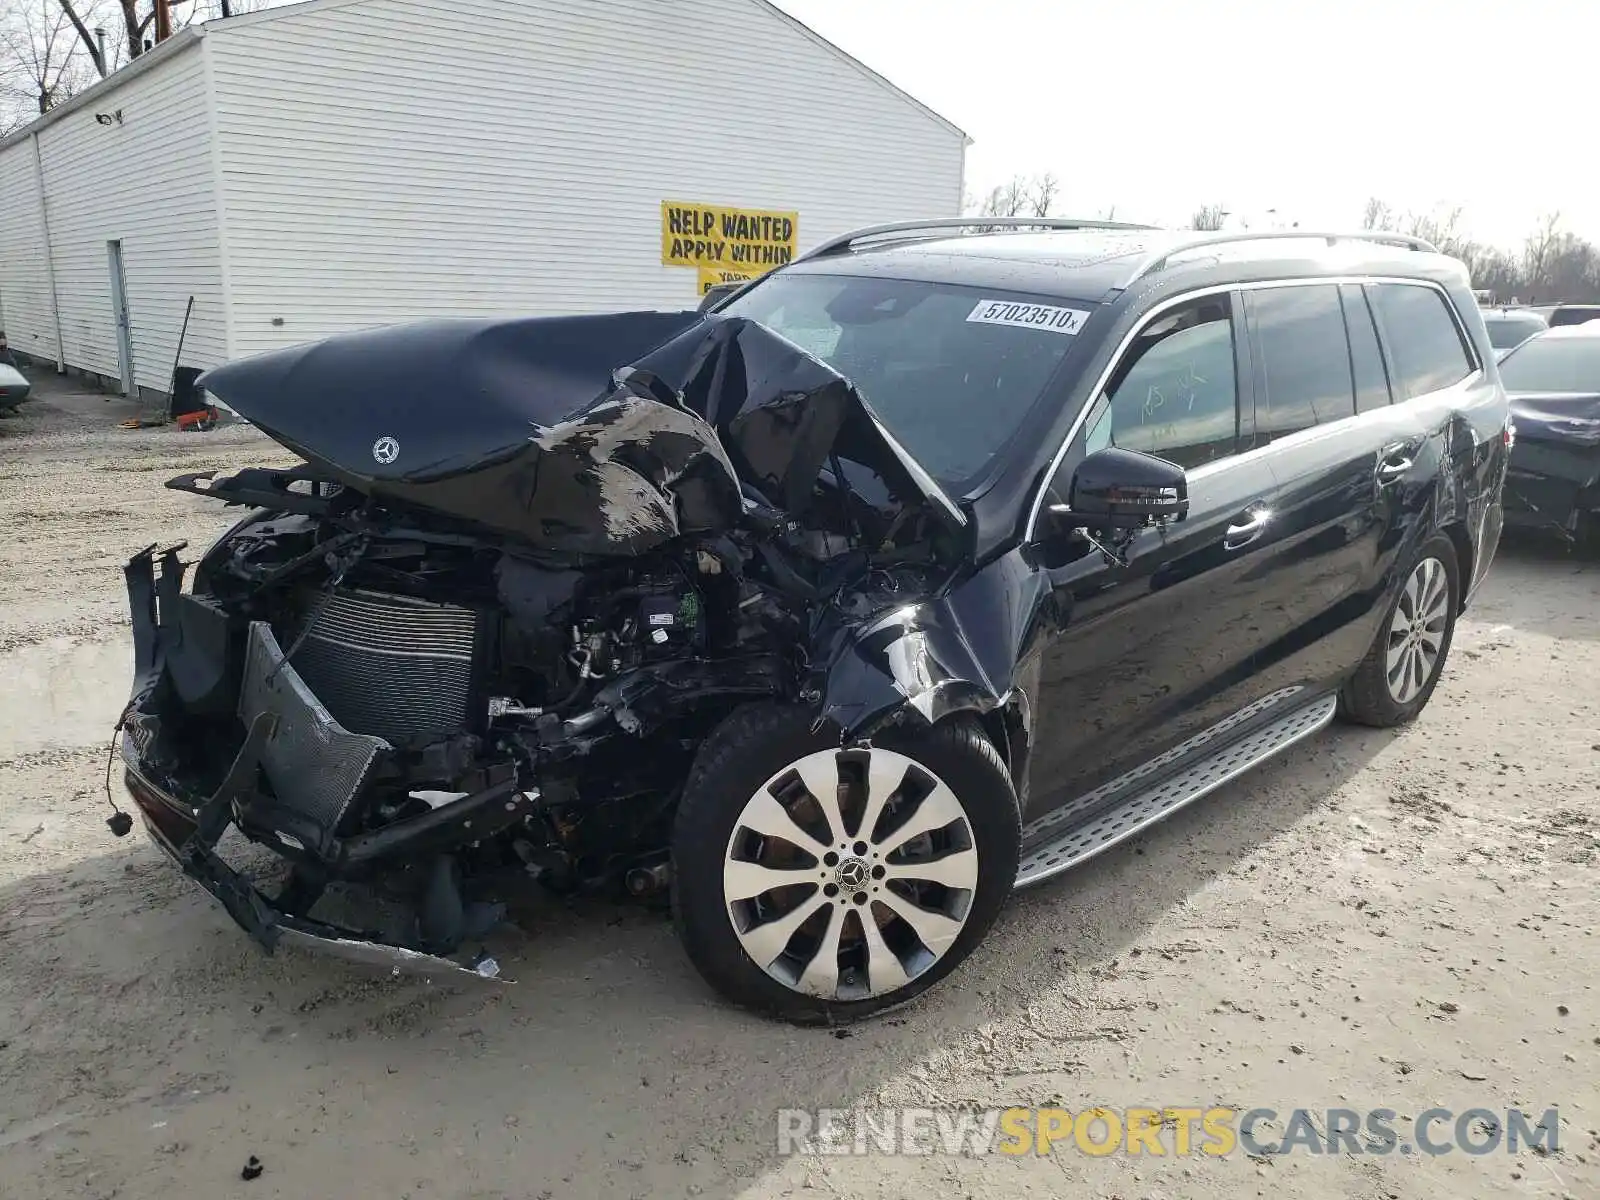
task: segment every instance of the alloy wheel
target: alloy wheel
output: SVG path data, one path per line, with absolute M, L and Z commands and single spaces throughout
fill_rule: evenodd
M 1449 580 L 1444 564 L 1437 558 L 1425 557 L 1417 564 L 1402 591 L 1391 618 L 1386 657 L 1386 681 L 1391 696 L 1397 704 L 1407 704 L 1423 690 L 1438 668 L 1449 614 Z
M 858 1000 L 883 996 L 905 986 L 944 957 L 966 924 L 979 876 L 979 860 L 969 816 L 954 792 L 928 768 L 907 756 L 883 748 L 862 748 L 813 752 L 781 770 L 747 801 L 736 822 L 724 856 L 723 894 L 728 914 L 742 949 L 766 973 L 796 992 L 829 1000 Z

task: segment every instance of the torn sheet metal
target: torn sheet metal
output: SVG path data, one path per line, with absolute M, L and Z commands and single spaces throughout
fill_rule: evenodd
M 946 594 L 896 608 L 843 638 L 827 667 L 821 715 L 837 724 L 847 738 L 869 733 L 874 726 L 907 706 L 931 724 L 956 711 L 987 712 L 1002 701 L 1018 677 L 1018 667 L 1037 639 L 1049 594 L 1040 573 L 1029 569 L 1017 553 L 1002 556 Z

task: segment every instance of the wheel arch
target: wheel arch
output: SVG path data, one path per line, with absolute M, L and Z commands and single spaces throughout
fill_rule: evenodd
M 1465 610 L 1473 576 L 1475 551 L 1464 521 L 1453 520 L 1441 525 L 1440 532 L 1449 538 L 1456 555 L 1460 593 L 1457 599 L 1457 614 Z
M 1025 693 L 1018 688 L 1004 698 L 1001 703 L 984 712 L 975 714 L 981 729 L 995 747 L 1010 774 L 1019 799 L 1026 809 L 1029 768 L 1032 746 L 1032 713 Z

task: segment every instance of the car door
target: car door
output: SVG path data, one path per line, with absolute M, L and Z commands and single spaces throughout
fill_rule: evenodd
M 1258 563 L 1258 611 L 1263 637 L 1257 666 L 1266 690 L 1297 686 L 1313 688 L 1338 681 L 1362 659 L 1372 638 L 1376 610 L 1388 600 L 1382 582 L 1401 541 L 1405 510 L 1405 483 L 1422 452 L 1423 434 L 1412 412 L 1393 403 L 1373 318 L 1360 285 L 1312 281 L 1249 289 L 1243 298 L 1251 349 L 1257 453 L 1267 460 L 1279 486 L 1270 503 L 1277 535 Z
M 1086 544 L 1064 562 L 1046 562 L 1057 627 L 1041 644 L 1035 736 L 1030 775 L 1030 815 L 1036 817 L 1144 765 L 1243 707 L 1259 694 L 1254 665 L 1261 638 L 1255 610 L 1263 597 L 1258 565 L 1275 540 L 1268 507 L 1277 484 L 1264 460 L 1240 453 L 1250 447 L 1252 411 L 1239 381 L 1248 380 L 1248 355 L 1234 295 L 1209 295 L 1159 312 L 1130 344 L 1086 418 L 1080 444 L 1066 456 L 1048 491 L 1044 514 L 1070 494 L 1070 475 L 1084 455 L 1111 444 L 1155 454 L 1187 468 L 1190 509 L 1184 520 L 1138 531 L 1106 553 Z

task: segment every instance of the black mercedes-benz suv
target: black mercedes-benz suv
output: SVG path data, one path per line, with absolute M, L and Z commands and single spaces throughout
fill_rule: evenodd
M 1415 717 L 1440 681 L 1456 620 L 1495 554 L 1512 427 L 1488 338 L 1461 264 L 1397 234 L 1201 234 L 1087 222 L 989 219 L 880 226 L 835 240 L 698 312 L 432 323 L 335 338 L 214 369 L 201 384 L 304 461 L 297 467 L 178 477 L 167 485 L 253 510 L 192 565 L 152 547 L 127 564 L 138 676 L 121 724 L 127 785 L 152 837 L 261 944 L 300 943 L 385 962 L 497 972 L 483 948 L 515 881 L 669 896 L 688 957 L 726 997 L 795 1020 L 846 1020 L 911 998 L 952 970 L 988 931 L 1011 890 L 1056 877 L 1334 720 L 1390 727 Z M 229 826 L 274 854 L 279 871 L 251 876 L 218 851 Z M 341 915 L 363 893 L 383 898 L 365 923 Z

